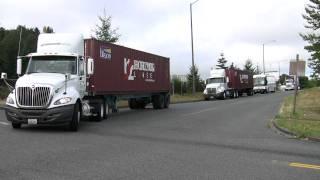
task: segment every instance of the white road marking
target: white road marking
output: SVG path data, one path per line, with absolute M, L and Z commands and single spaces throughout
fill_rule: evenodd
M 1 122 L 0 120 L 0 124 L 3 125 L 10 125 L 10 124 L 6 122 Z

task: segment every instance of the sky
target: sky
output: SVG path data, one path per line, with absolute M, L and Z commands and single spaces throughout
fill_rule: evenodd
M 93 36 L 95 27 L 99 22 L 97 16 L 103 14 L 103 10 L 112 17 L 112 28 L 118 28 L 118 32 L 121 36 L 118 44 L 156 54 L 170 58 L 171 74 L 183 75 L 188 73 L 192 63 L 191 48 L 190 3 L 194 1 L 184 0 L 121 0 L 117 1 L 107 0 L 27 0 L 0 0 L 0 26 L 10 30 L 20 25 L 28 27 L 37 27 L 41 30 L 43 26 L 51 26 L 56 33 L 80 33 L 87 37 Z M 307 0 L 231 0 L 227 1 L 215 0 L 200 0 L 192 5 L 194 48 L 194 59 L 202 78 L 206 78 L 209 74 L 211 67 L 215 67 L 220 54 L 224 53 L 229 65 L 233 62 L 238 68 L 243 68 L 246 60 L 250 59 L 262 69 L 263 45 L 266 71 L 274 71 L 280 69 L 281 74 L 289 72 L 289 61 L 295 59 L 297 53 L 301 59 L 307 60 L 310 56 L 308 52 L 303 49 L 306 44 L 298 34 L 308 32 L 304 27 L 305 22 L 302 16 Z M 307 75 L 312 71 L 307 68 Z

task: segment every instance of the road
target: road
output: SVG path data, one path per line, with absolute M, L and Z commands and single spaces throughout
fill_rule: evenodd
M 320 143 L 291 139 L 278 134 L 268 127 L 268 122 L 278 111 L 282 100 L 288 93 L 278 93 L 233 99 L 180 104 L 171 105 L 169 109 L 155 110 L 148 108 L 144 110 L 135 110 L 121 109 L 119 113 L 110 115 L 109 119 L 99 122 L 82 121 L 79 132 L 69 132 L 60 127 L 35 127 L 25 126 L 20 130 L 15 130 L 8 125 L 3 111 L 0 112 L 0 179 L 140 179 L 231 179 L 297 179 L 320 180 Z M 317 165 L 309 166 L 304 164 Z

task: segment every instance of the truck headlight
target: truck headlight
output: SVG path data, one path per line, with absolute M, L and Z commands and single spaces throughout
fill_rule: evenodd
M 6 103 L 9 104 L 14 104 L 14 101 L 12 97 L 8 97 L 6 100 Z
M 70 97 L 65 97 L 63 98 L 59 99 L 53 103 L 55 104 L 53 105 L 58 105 L 65 104 L 71 102 L 72 98 Z

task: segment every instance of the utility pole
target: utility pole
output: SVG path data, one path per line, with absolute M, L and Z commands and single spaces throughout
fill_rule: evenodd
M 264 55 L 265 57 L 264 53 L 265 54 L 264 50 L 265 44 L 276 42 L 276 40 L 273 40 L 266 43 L 261 44 L 263 45 L 263 74 L 265 74 L 265 58 Z
M 295 114 L 296 110 L 296 101 L 298 86 L 298 82 L 297 84 L 298 80 L 297 82 L 298 76 L 298 68 L 299 54 L 296 55 L 296 60 L 297 64 L 296 64 L 295 79 L 294 78 L 295 86 L 294 99 L 293 110 L 293 114 Z
M 263 74 L 265 74 L 265 66 L 264 53 L 264 43 L 263 45 Z
M 195 73 L 194 69 L 195 71 L 194 60 L 194 54 L 193 39 L 193 30 L 192 15 L 192 5 L 199 1 L 200 0 L 197 0 L 191 3 L 190 4 L 190 12 L 191 28 L 191 40 L 192 56 L 192 92 L 194 96 L 195 93 Z

